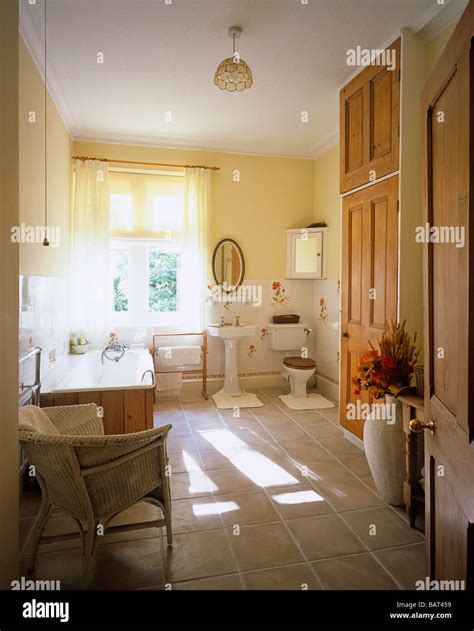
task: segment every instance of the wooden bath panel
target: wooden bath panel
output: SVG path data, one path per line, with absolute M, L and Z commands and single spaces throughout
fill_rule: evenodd
M 92 403 L 103 408 L 103 414 L 104 430 L 106 434 L 133 433 L 153 428 L 153 387 L 144 389 L 133 389 L 75 392 L 55 393 L 42 393 L 41 398 L 41 407 L 47 407 Z

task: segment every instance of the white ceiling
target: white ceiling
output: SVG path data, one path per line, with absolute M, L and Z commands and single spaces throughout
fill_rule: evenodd
M 401 27 L 422 28 L 443 7 L 434 0 L 309 0 L 307 5 L 300 0 L 172 0 L 170 5 L 164 0 L 47 0 L 48 86 L 73 136 L 78 139 L 92 139 L 241 152 L 310 157 L 321 146 L 330 142 L 338 127 L 338 89 L 355 71 L 346 65 L 346 50 L 353 47 L 376 48 L 386 43 Z M 254 86 L 241 94 L 219 91 L 213 84 L 213 75 L 220 61 L 232 53 L 232 42 L 226 34 L 230 25 L 239 25 L 244 29 L 236 48 L 253 71 Z M 20 0 L 22 32 L 39 66 L 43 66 L 44 1 Z M 308 111 L 309 123 L 301 123 L 301 111 Z M 97 64 L 97 52 L 104 53 L 104 64 Z M 458 9 L 466 0 L 450 0 Z M 165 113 L 171 111 L 172 123 L 165 122 Z

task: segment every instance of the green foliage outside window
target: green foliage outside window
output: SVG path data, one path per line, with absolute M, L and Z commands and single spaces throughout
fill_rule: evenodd
M 160 250 L 150 248 L 149 253 L 149 310 L 152 312 L 173 312 L 177 311 L 177 273 L 179 262 L 179 253 L 159 251 Z

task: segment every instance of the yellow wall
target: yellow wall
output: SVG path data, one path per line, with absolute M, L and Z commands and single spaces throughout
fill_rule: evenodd
M 456 26 L 457 22 L 456 22 L 444 30 L 430 42 L 425 45 L 425 56 L 426 78 L 430 75 L 436 63 L 444 49 Z
M 211 244 L 212 248 L 224 237 L 234 238 L 242 248 L 245 259 L 245 278 L 255 280 L 283 278 L 285 274 L 286 260 L 286 229 L 304 227 L 311 223 L 313 214 L 313 160 L 255 156 L 215 152 L 147 147 L 74 141 L 74 155 L 85 155 L 93 157 L 183 164 L 188 163 L 220 166 L 220 171 L 213 173 L 211 208 Z M 234 171 L 240 171 L 240 182 L 234 182 Z
M 18 247 L 10 241 L 10 228 L 18 222 L 18 33 L 18 2 L 14 0 L 0 1 L 0 136 L 2 140 L 2 149 L 0 153 L 0 257 L 0 294 L 1 298 L 0 321 L 0 334 L 2 357 L 0 368 L 0 424 L 1 428 L 0 449 L 0 531 L 1 535 L 0 554 L 0 589 L 10 589 L 12 580 L 18 577 L 19 539 L 18 502 L 18 403 L 17 399 L 18 379 Z
M 341 238 L 341 200 L 339 192 L 339 144 L 314 160 L 314 221 L 325 221 L 328 227 L 328 280 L 340 280 Z
M 20 249 L 20 273 L 30 275 L 67 276 L 69 272 L 71 161 L 72 140 L 52 100 L 48 95 L 47 147 L 48 159 L 48 218 L 50 226 L 60 226 L 60 247 L 45 247 L 40 244 L 21 244 Z M 20 78 L 19 95 L 20 179 L 20 221 L 30 226 L 44 226 L 44 83 L 22 39 L 20 37 L 19 58 L 19 74 Z M 33 110 L 36 114 L 36 123 L 29 122 L 29 114 Z

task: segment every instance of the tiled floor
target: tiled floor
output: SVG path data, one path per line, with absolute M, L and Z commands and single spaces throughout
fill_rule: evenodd
M 377 494 L 363 452 L 345 437 L 337 423 L 338 409 L 294 412 L 285 407 L 278 397 L 284 390 L 268 389 L 256 391 L 265 406 L 242 411 L 237 419 L 232 411 L 218 411 L 211 400 L 166 401 L 155 405 L 155 424 L 173 423 L 168 443 L 172 477 L 174 546 L 165 550 L 167 574 L 164 580 L 171 589 L 413 589 L 416 580 L 424 577 L 422 535 L 408 526 L 404 513 L 384 504 Z M 150 529 L 105 536 L 98 550 L 92 588 L 131 589 L 163 589 L 160 539 L 156 529 Z M 41 546 L 36 569 L 36 577 L 61 579 L 63 588 L 78 586 L 80 572 L 79 538 Z M 38 497 L 26 496 L 22 504 L 22 537 L 26 536 L 38 506 Z M 139 505 L 121 517 L 121 521 L 152 519 L 156 509 L 148 505 Z M 67 518 L 59 514 L 51 519 L 47 532 L 72 532 L 75 525 Z

